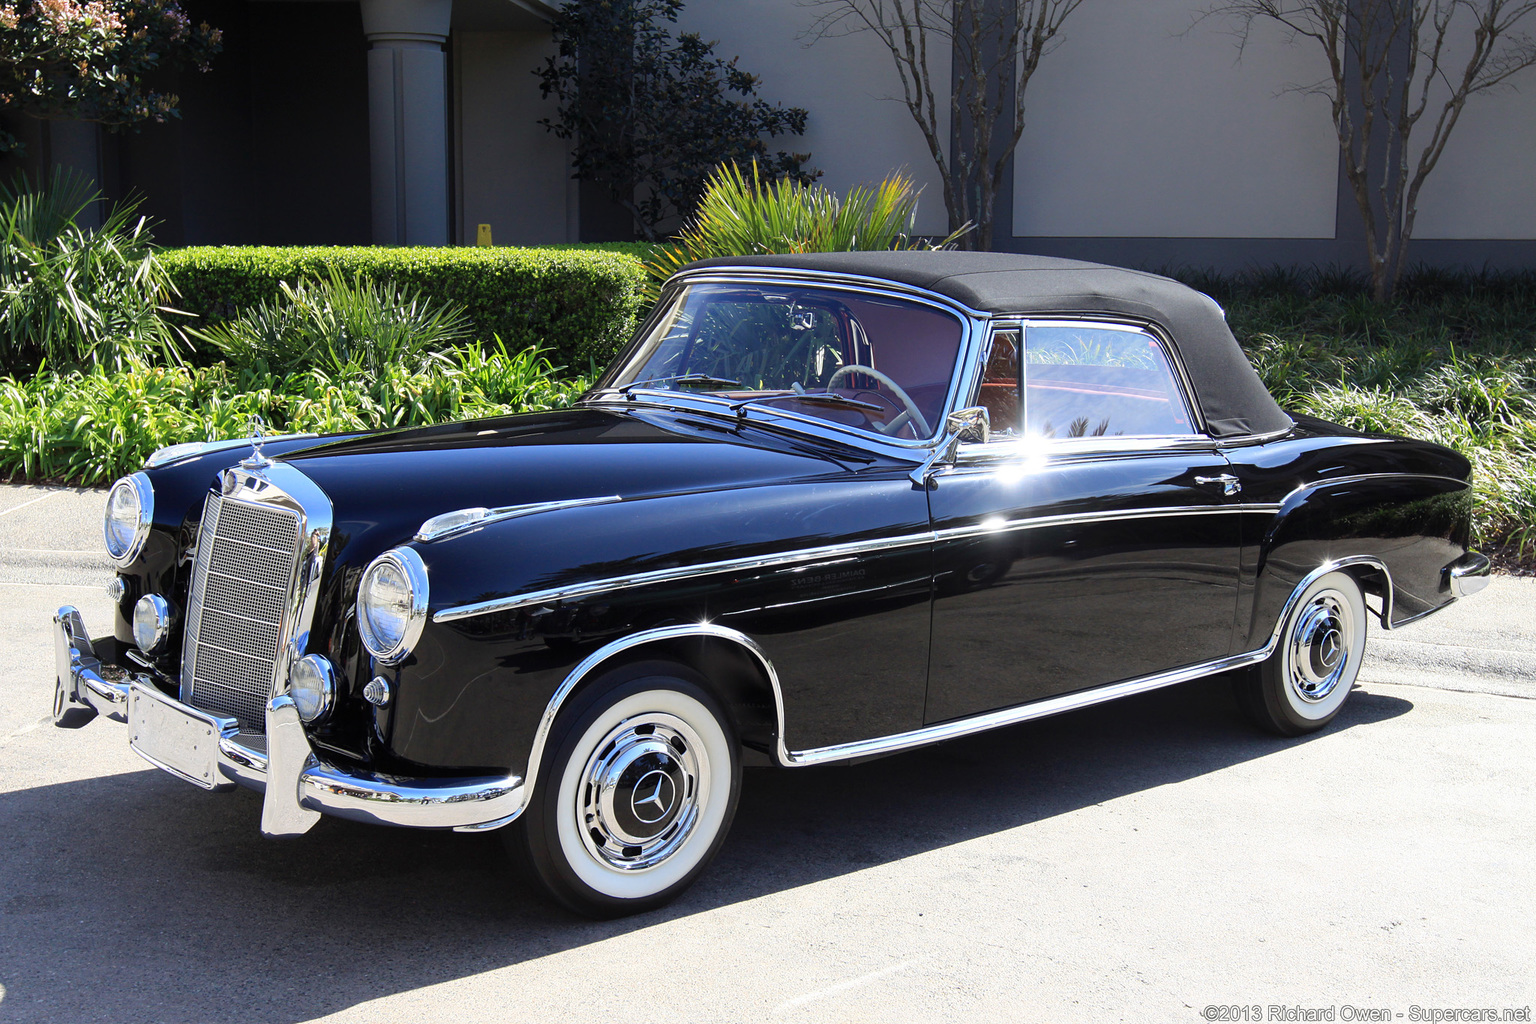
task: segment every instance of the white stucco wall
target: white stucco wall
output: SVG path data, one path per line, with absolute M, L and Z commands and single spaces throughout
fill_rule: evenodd
M 809 165 L 824 171 L 820 183 L 840 192 L 858 184 L 877 182 L 895 170 L 904 170 L 924 189 L 917 214 L 916 230 L 929 235 L 948 232 L 939 175 L 921 134 L 902 100 L 896 71 L 882 43 L 868 33 L 819 40 L 807 48 L 803 36 L 818 12 L 793 0 L 694 0 L 683 11 L 679 27 L 718 42 L 714 52 L 725 58 L 739 57 L 738 67 L 760 77 L 758 95 L 765 99 L 810 111 L 806 136 L 779 139 L 774 148 L 813 154 Z M 935 79 L 945 87 L 936 95 L 947 110 L 950 61 L 947 45 L 931 55 Z M 948 139 L 948 118 L 939 126 L 942 136 Z
M 1421 192 L 1414 237 L 1420 239 L 1536 239 L 1536 68 L 1528 68 L 1509 80 L 1510 84 L 1469 99 L 1441 157 Z M 1442 66 L 1458 78 L 1467 56 L 1470 24 L 1464 10 L 1457 13 L 1452 48 Z M 1413 158 L 1429 138 L 1431 125 L 1448 90 L 1440 88 L 1415 132 Z M 1536 34 L 1536 16 L 1528 15 L 1518 27 Z
M 1326 76 L 1323 54 L 1270 28 L 1258 27 L 1241 58 L 1229 24 L 1194 21 L 1206 0 L 1088 0 L 1068 21 L 1060 47 L 1045 57 L 1026 95 L 1027 123 L 1016 161 L 1014 234 L 1024 236 L 1333 238 L 1335 228 L 1339 153 L 1324 99 L 1283 91 L 1287 85 L 1310 84 Z
M 541 118 L 555 115 L 555 104 L 542 98 L 534 71 L 554 49 L 547 32 L 456 32 L 453 37 L 458 187 L 456 238 L 462 244 L 475 244 L 477 224 L 491 223 L 493 241 L 499 245 L 531 245 L 575 241 L 575 190 L 571 186 L 566 144 L 536 122 Z

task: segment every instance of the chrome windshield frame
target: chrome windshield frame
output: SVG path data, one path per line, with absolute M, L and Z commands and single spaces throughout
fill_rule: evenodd
M 579 400 L 583 403 L 609 407 L 648 406 L 723 416 L 760 426 L 774 425 L 863 447 L 873 447 L 900 458 L 919 461 L 944 440 L 942 429 L 929 439 L 909 440 L 889 437 L 870 430 L 792 411 L 752 405 L 753 415 L 741 418 L 735 408 L 742 400 L 699 392 L 635 387 L 623 393 L 616 390 L 612 382 L 669 309 L 679 289 L 698 284 L 727 284 L 834 289 L 922 304 L 956 318 L 962 327 L 955 363 L 938 422 L 942 423 L 972 389 L 979 374 L 978 351 L 986 332 L 989 316 L 935 292 L 878 278 L 814 271 L 787 271 L 781 268 L 743 266 L 686 271 L 669 280 L 657 303 L 596 385 Z

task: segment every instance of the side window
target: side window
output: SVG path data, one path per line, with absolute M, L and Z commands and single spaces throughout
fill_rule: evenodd
M 1024 341 L 1024 428 L 1027 435 L 1048 438 L 1132 436 L 1180 436 L 1194 431 L 1166 352 L 1160 342 L 1144 332 L 1085 326 L 1027 326 Z

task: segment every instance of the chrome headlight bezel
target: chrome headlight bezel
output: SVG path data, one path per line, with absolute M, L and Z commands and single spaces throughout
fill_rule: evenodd
M 411 653 L 419 639 L 426 622 L 429 592 L 426 565 L 414 549 L 401 547 L 386 551 L 369 563 L 360 578 L 355 606 L 358 629 L 363 646 L 376 661 L 391 665 L 399 663 Z M 405 602 L 405 621 L 398 637 L 393 639 L 378 629 L 368 602 L 370 580 L 377 572 L 384 571 L 386 566 L 395 568 L 404 579 L 408 588 Z
M 109 491 L 103 517 L 103 540 L 108 555 L 118 567 L 125 567 L 136 559 L 141 552 L 147 539 L 153 519 L 154 505 L 153 487 L 145 473 L 137 472 L 115 482 Z M 112 510 L 119 494 L 130 495 L 136 504 L 136 509 L 132 532 L 125 546 L 118 550 L 114 542 Z M 125 519 L 116 522 L 126 523 Z

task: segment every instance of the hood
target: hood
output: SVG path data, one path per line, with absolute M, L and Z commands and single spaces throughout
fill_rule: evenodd
M 580 408 L 389 432 L 333 441 L 280 456 L 314 481 L 333 501 L 337 564 L 361 564 L 391 546 L 408 542 L 425 520 L 443 513 L 470 507 L 495 507 L 615 495 L 626 498 L 722 489 L 824 474 L 869 461 L 869 455 L 839 446 L 812 446 L 749 425 L 736 428 L 708 417 L 653 409 Z

